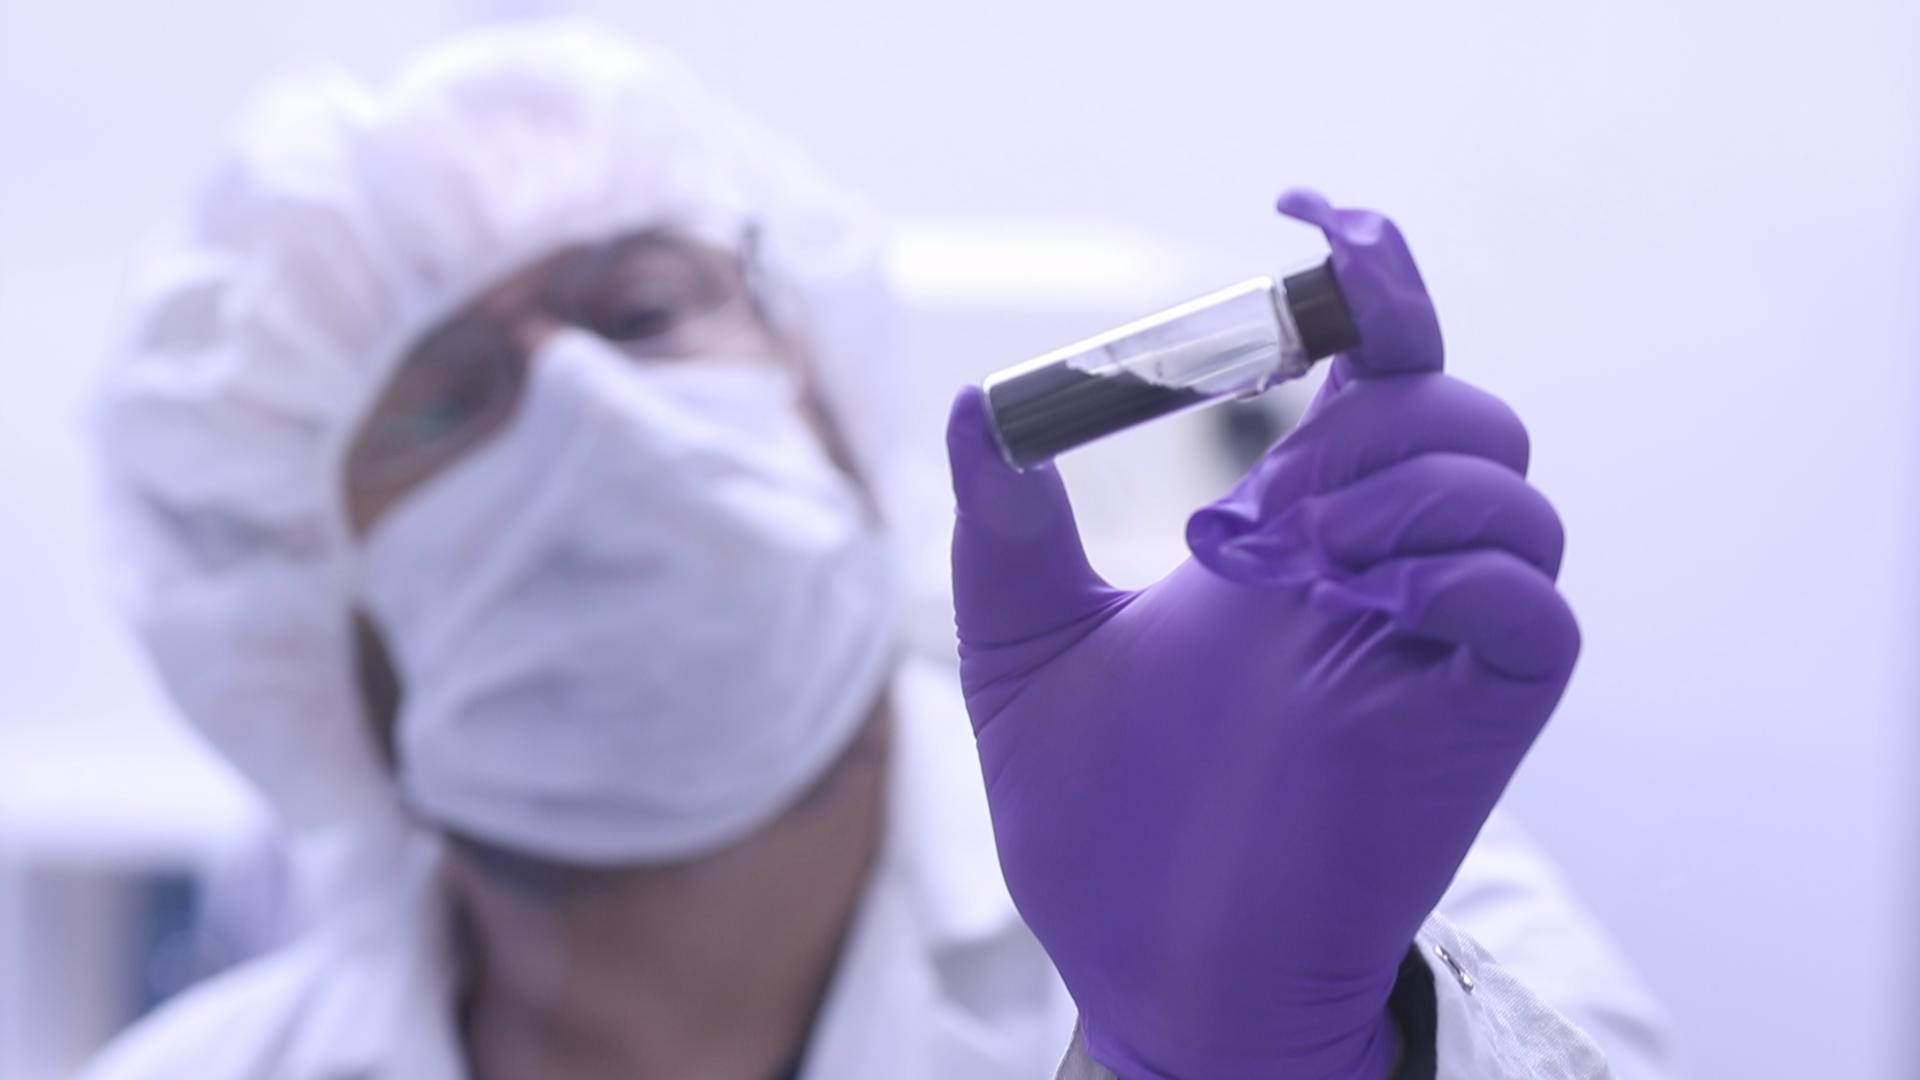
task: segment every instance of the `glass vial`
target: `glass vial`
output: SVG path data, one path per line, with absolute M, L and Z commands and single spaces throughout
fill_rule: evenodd
M 1359 336 L 1330 261 L 1279 280 L 1265 276 L 1253 278 L 992 374 L 982 386 L 1002 454 L 1015 469 L 1030 469 L 1064 452 L 1137 425 L 1214 402 L 1253 395 L 1306 373 L 1317 360 L 1357 347 Z

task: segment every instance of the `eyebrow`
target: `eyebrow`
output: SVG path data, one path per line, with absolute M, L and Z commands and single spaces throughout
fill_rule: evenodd
M 531 295 L 562 308 L 570 305 L 556 303 L 566 297 L 569 286 L 578 285 L 578 275 L 650 250 L 678 249 L 698 259 L 703 272 L 724 268 L 734 272 L 726 284 L 751 291 L 739 254 L 690 237 L 672 225 L 654 225 L 631 230 L 596 241 L 566 244 L 526 263 L 493 282 L 414 339 L 400 359 L 400 366 L 412 365 L 436 339 L 470 325 L 498 325 L 492 310 L 509 300 L 525 299 L 516 286 L 532 289 Z

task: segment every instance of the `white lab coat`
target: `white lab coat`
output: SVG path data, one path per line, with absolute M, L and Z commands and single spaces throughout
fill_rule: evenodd
M 1078 1047 L 1074 1008 L 1040 948 L 1016 916 L 1001 881 L 968 728 L 950 672 L 917 663 L 902 673 L 898 688 L 899 721 L 886 839 L 806 1054 L 802 1080 L 1039 1080 L 1107 1077 Z M 468 1080 L 453 1010 L 460 975 L 450 944 L 437 841 L 422 836 L 384 888 L 287 948 L 195 989 L 122 1035 L 82 1076 L 85 1080 Z M 1662 1024 L 1629 973 L 1518 833 L 1497 820 L 1483 836 L 1447 900 L 1418 943 L 1435 972 L 1440 1079 L 1602 1077 L 1606 1070 L 1577 1020 L 1612 1059 L 1617 1080 L 1666 1080 L 1671 1076 Z M 1433 950 L 1438 945 L 1474 984 L 1473 991 Z M 1461 931 L 1503 957 L 1503 969 Z

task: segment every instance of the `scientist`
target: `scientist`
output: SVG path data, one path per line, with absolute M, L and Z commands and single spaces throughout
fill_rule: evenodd
M 917 655 L 902 627 L 901 533 L 917 490 L 897 466 L 874 247 L 857 211 L 782 144 L 706 95 L 676 66 L 585 23 L 476 31 L 431 52 L 380 93 L 335 73 L 281 83 L 249 115 L 170 246 L 150 265 L 127 344 L 104 382 L 100 432 L 130 610 L 179 709 L 269 797 L 284 822 L 313 918 L 294 943 L 171 1002 L 107 1049 L 88 1079 L 738 1080 L 1090 1076 L 1593 1077 L 1669 1076 L 1661 1024 L 1628 972 L 1517 832 L 1486 815 L 1568 677 L 1576 641 L 1553 586 L 1559 526 L 1523 480 L 1525 434 L 1498 402 L 1438 373 L 1438 342 L 1376 326 L 1306 425 L 1189 530 L 1196 560 L 1139 594 L 1110 590 L 1086 568 L 1055 476 L 1010 473 L 990 451 L 975 396 L 960 398 L 949 437 L 960 509 L 953 556 L 963 664 Z M 1389 225 L 1307 200 L 1290 209 L 1322 225 L 1358 277 L 1418 289 Z M 1333 585 L 1297 573 L 1330 560 L 1355 570 Z

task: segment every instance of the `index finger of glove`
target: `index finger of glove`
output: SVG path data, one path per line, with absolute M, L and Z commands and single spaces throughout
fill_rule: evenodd
M 1531 446 L 1525 429 L 1511 409 L 1494 396 L 1448 376 L 1435 374 L 1357 380 L 1326 401 L 1314 416 L 1274 448 L 1227 494 L 1194 514 L 1188 524 L 1188 546 L 1205 565 L 1229 578 L 1240 579 L 1227 557 L 1215 558 L 1233 541 L 1255 531 L 1307 497 L 1339 489 L 1414 457 L 1436 453 L 1479 457 L 1524 476 Z

